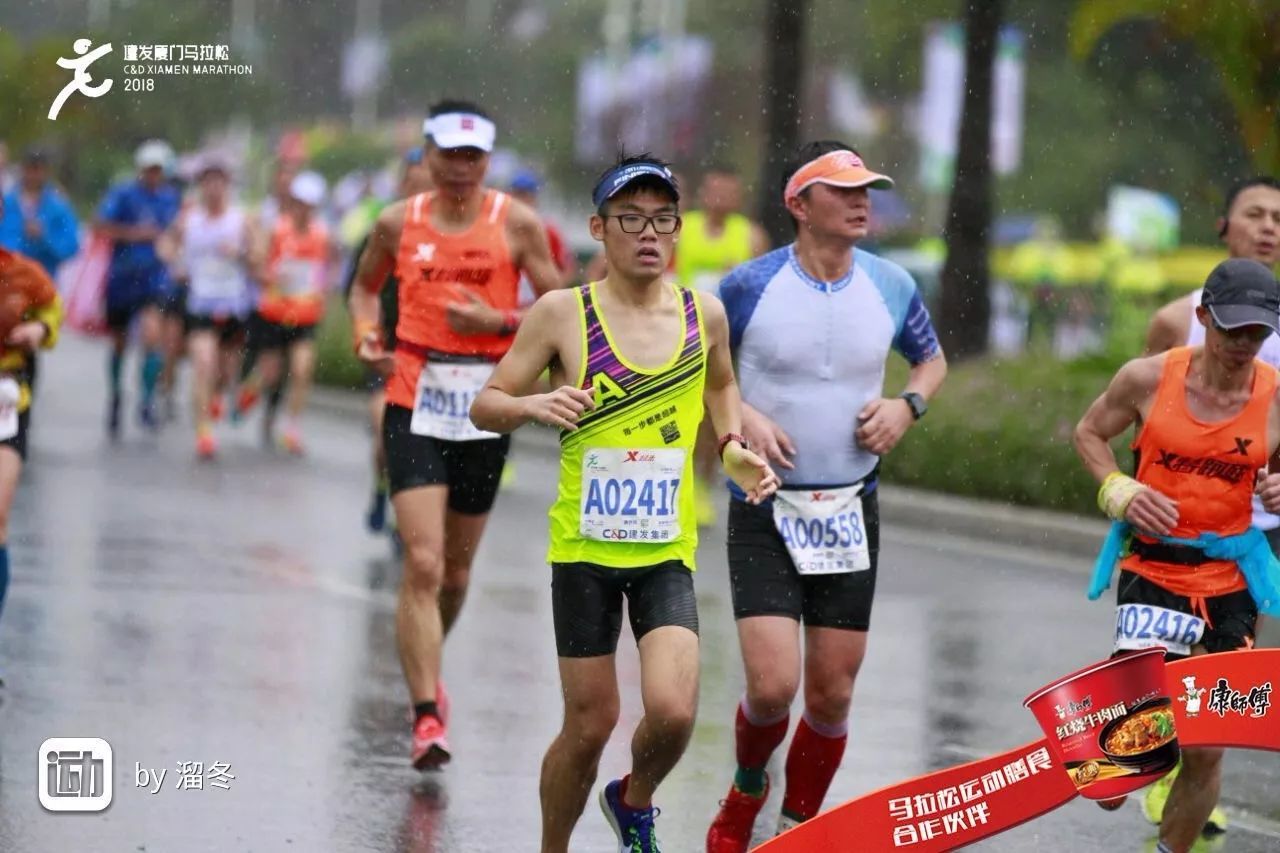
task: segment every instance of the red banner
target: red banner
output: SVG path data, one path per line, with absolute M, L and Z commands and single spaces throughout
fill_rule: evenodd
M 1178 737 L 1183 747 L 1194 746 L 1236 747 L 1280 751 L 1280 712 L 1272 710 L 1272 688 L 1280 678 L 1280 649 L 1256 649 L 1254 650 L 1200 656 L 1166 664 L 1166 680 L 1177 722 Z
M 769 853 L 813 853 L 817 851 L 950 851 L 995 835 L 1063 805 L 1077 795 L 1076 785 L 1045 739 L 1017 747 L 1002 754 L 898 783 L 842 804 L 755 849 Z M 1167 696 L 1176 719 L 1176 736 L 1181 747 L 1222 746 L 1280 751 L 1280 729 L 1271 703 L 1272 686 L 1280 677 L 1280 648 L 1200 656 L 1165 664 Z

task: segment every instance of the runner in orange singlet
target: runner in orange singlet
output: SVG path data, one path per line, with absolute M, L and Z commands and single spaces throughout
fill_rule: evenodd
M 1266 537 L 1251 524 L 1251 500 L 1256 488 L 1268 513 L 1280 510 L 1280 473 L 1266 474 L 1280 443 L 1280 399 L 1275 368 L 1256 359 L 1262 344 L 1280 325 L 1280 286 L 1269 268 L 1254 260 L 1232 259 L 1219 264 L 1208 277 L 1195 318 L 1204 328 L 1204 345 L 1179 348 L 1127 363 L 1085 414 L 1075 431 L 1075 447 L 1091 474 L 1102 483 L 1098 503 L 1128 539 L 1127 554 L 1113 561 L 1119 565 L 1114 653 L 1162 646 L 1168 659 L 1233 651 L 1253 646 L 1259 607 L 1275 607 L 1280 582 Z M 1181 772 L 1171 786 L 1160 826 L 1159 852 L 1186 853 L 1196 841 L 1219 797 L 1223 754 L 1222 748 L 1184 748 Z M 1109 442 L 1136 423 L 1138 432 L 1132 446 L 1138 458 L 1134 478 L 1121 473 Z M 1097 598 L 1109 582 L 1113 552 L 1108 546 L 1098 561 L 1107 571 L 1096 575 L 1089 596 Z M 1098 802 L 1105 808 L 1118 808 L 1124 797 Z
M 257 369 L 242 388 L 237 408 L 245 412 L 265 389 L 276 387 L 286 372 L 289 382 L 286 405 L 287 421 L 280 441 L 285 450 L 298 456 L 304 452 L 300 422 L 314 374 L 315 360 L 314 336 L 324 311 L 333 251 L 330 233 L 317 214 L 327 192 L 326 182 L 317 172 L 301 172 L 290 183 L 291 200 L 284 214 L 274 223 L 266 253 L 264 288 L 251 334 L 259 356 Z M 268 414 L 264 420 L 264 443 L 270 443 L 272 418 Z
M 482 185 L 495 139 L 495 125 L 477 105 L 451 99 L 434 105 L 424 126 L 426 159 L 435 189 L 389 205 L 380 215 L 358 264 L 349 302 L 358 357 L 388 374 L 383 436 L 390 492 L 404 547 L 404 569 L 397 613 L 399 651 L 414 711 L 412 762 L 417 769 L 437 768 L 451 758 L 446 738 L 447 710 L 440 678 L 442 641 L 458 616 L 467 589 L 471 564 L 496 494 L 509 444 L 509 438 L 475 429 L 469 418 L 470 404 L 510 345 L 519 322 L 518 287 L 522 271 L 540 294 L 560 286 L 562 277 L 552 257 L 542 223 L 530 208 Z M 392 271 L 401 285 L 395 353 L 385 350 L 379 323 L 379 290 Z

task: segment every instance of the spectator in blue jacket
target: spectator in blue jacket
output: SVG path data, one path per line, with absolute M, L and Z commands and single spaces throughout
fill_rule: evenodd
M 79 246 L 79 224 L 71 204 L 50 178 L 48 156 L 42 151 L 32 150 L 27 152 L 23 160 L 20 180 L 4 197 L 3 214 L 0 218 L 0 246 L 20 253 L 37 261 L 52 279 L 60 265 L 77 253 Z

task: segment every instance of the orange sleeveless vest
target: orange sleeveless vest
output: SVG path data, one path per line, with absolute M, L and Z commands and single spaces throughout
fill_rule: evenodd
M 278 219 L 272 232 L 268 251 L 265 288 L 259 301 L 258 312 L 268 322 L 296 326 L 310 326 L 319 323 L 323 315 L 325 278 L 329 249 L 329 234 L 324 225 L 313 216 L 306 231 L 298 231 L 291 217 L 283 216 Z
M 397 253 L 395 275 L 399 282 L 399 317 L 396 329 L 397 339 L 404 344 L 395 351 L 395 370 L 387 385 L 388 402 L 411 408 L 427 351 L 497 360 L 511 347 L 511 336 L 458 334 L 449 326 L 446 310 L 451 303 L 464 302 L 472 295 L 503 312 L 518 307 L 520 273 L 506 240 L 506 222 L 511 200 L 506 194 L 488 189 L 475 222 L 462 233 L 442 233 L 431 224 L 430 211 L 435 192 L 422 193 L 407 200 L 404 223 Z
M 1202 422 L 1191 414 L 1187 405 L 1186 379 L 1195 347 L 1181 347 L 1168 351 L 1152 409 L 1131 447 L 1138 453 L 1137 479 L 1178 503 L 1179 522 L 1170 535 L 1181 538 L 1193 538 L 1205 532 L 1234 536 L 1247 530 L 1252 520 L 1251 502 L 1258 470 L 1268 464 L 1268 419 L 1277 384 L 1277 369 L 1255 360 L 1251 397 L 1237 416 L 1218 422 Z M 1121 567 L 1145 577 L 1175 593 L 1195 599 L 1221 595 L 1248 588 L 1242 574 L 1234 561 L 1209 561 L 1197 566 L 1165 564 L 1131 555 L 1122 560 Z

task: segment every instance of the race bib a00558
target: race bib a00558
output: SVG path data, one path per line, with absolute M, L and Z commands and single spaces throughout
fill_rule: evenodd
M 774 522 L 798 572 L 805 575 L 846 573 L 866 570 L 871 567 L 869 544 L 866 530 L 860 486 L 854 486 L 817 490 L 778 490 L 773 501 Z

